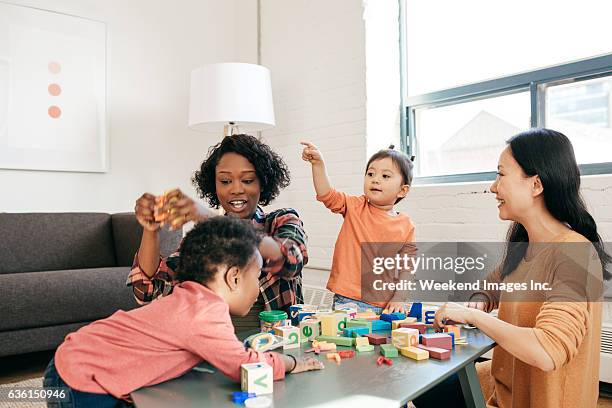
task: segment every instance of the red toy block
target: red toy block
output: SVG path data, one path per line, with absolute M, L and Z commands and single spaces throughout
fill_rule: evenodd
M 375 345 L 386 344 L 387 342 L 387 337 L 385 336 L 380 335 L 376 334 L 366 334 L 362 337 L 364 337 L 368 338 L 369 342 L 369 344 Z
M 351 350 L 343 350 L 338 352 L 341 358 L 353 358 L 355 355 L 355 351 Z
M 435 347 L 427 346 L 420 344 L 416 346 L 418 347 L 429 352 L 429 356 L 436 359 L 441 360 L 445 360 L 450 359 L 450 354 L 451 354 L 450 350 Z
M 436 333 L 432 334 L 423 334 L 421 337 L 421 343 L 426 346 L 430 347 L 434 347 L 448 350 L 452 350 L 452 339 L 450 335 L 442 333 Z
M 426 330 L 426 326 L 424 323 L 420 323 L 416 322 L 414 323 L 402 323 L 398 326 L 401 328 L 411 328 L 419 330 L 420 335 L 421 334 L 424 334 Z
M 383 363 L 390 366 L 393 365 L 393 361 L 391 359 L 381 356 L 377 358 L 377 365 L 382 365 Z

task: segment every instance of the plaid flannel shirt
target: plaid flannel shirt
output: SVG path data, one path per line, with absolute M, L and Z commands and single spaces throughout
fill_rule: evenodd
M 302 268 L 308 262 L 307 247 L 307 237 L 298 214 L 293 208 L 280 209 L 267 214 L 258 206 L 252 218 L 253 225 L 260 231 L 276 240 L 279 244 L 283 257 L 275 262 L 269 262 L 265 264 L 259 277 L 260 289 L 266 309 L 274 309 L 287 310 L 290 305 L 303 302 L 302 283 Z M 175 271 L 178 265 L 180 253 L 176 252 L 165 258 L 160 258 L 159 266 L 154 275 L 150 278 L 142 271 L 138 263 L 138 253 L 136 253 L 131 271 L 128 276 L 126 284 L 132 287 L 136 301 L 140 304 L 146 304 L 158 297 L 170 294 L 175 284 Z

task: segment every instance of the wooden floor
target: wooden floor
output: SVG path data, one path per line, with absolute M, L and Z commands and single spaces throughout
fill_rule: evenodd
M 42 377 L 46 366 L 53 356 L 54 351 L 47 351 L 43 352 L 32 353 L 15 356 L 0 357 L 0 384 L 12 383 L 21 381 L 32 378 Z M 612 398 L 604 396 L 600 396 L 597 408 L 612 408 Z M 607 386 L 607 390 L 612 392 L 612 386 Z

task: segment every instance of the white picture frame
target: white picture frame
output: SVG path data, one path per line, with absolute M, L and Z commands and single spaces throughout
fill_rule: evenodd
M 106 172 L 108 168 L 108 147 L 106 117 L 106 23 L 56 12 L 0 2 L 0 168 L 8 169 L 84 172 Z

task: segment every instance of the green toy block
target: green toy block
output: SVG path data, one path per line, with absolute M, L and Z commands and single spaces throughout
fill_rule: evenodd
M 370 352 L 374 351 L 374 347 L 375 346 L 367 344 L 369 345 L 361 345 L 356 347 L 357 351 L 360 352 Z
M 398 349 L 394 346 L 391 344 L 381 344 L 380 347 L 380 351 L 383 356 L 389 358 L 394 358 L 398 357 Z
M 357 319 L 353 319 L 346 322 L 346 328 L 357 327 L 366 327 L 369 329 L 369 333 L 372 333 L 372 322 L 370 321 Z
M 355 345 L 355 339 L 353 338 L 338 336 L 317 336 L 315 339 L 319 341 L 324 341 L 330 343 L 334 343 L 337 345 L 351 347 Z

